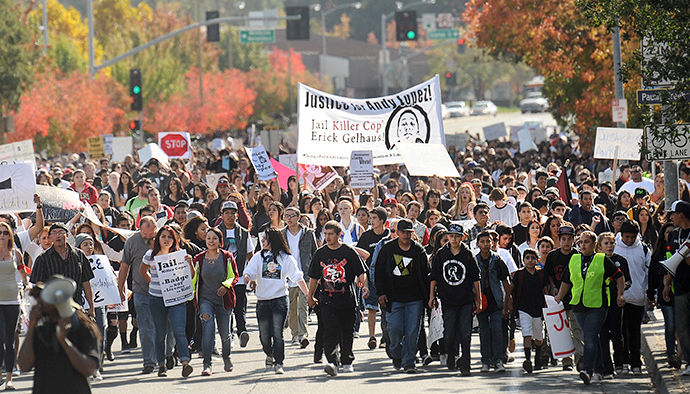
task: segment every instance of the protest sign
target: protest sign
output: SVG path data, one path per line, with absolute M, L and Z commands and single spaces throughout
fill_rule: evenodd
M 543 308 L 543 315 L 551 345 L 552 354 L 554 358 L 561 358 L 573 355 L 575 351 L 567 316 L 562 302 L 556 304 L 552 296 L 546 296 L 548 308 Z
M 158 272 L 158 276 L 164 301 L 165 307 L 174 306 L 183 303 L 189 300 L 193 297 L 193 286 L 190 266 L 185 258 L 188 253 L 184 250 L 180 250 L 169 254 L 157 256 L 154 259 Z
M 205 179 L 210 188 L 215 190 L 220 177 L 224 175 L 227 176 L 227 174 L 219 173 L 215 173 L 211 174 L 206 174 Z
M 432 344 L 437 341 L 444 337 L 444 329 L 442 312 L 441 305 L 441 301 L 439 301 L 438 307 L 431 310 L 431 314 L 429 324 L 429 332 L 427 336 L 427 347 L 431 348 Z
M 333 167 L 298 163 L 299 169 L 305 181 L 315 190 L 321 190 L 333 181 L 338 175 L 337 171 Z
M 104 149 L 105 155 L 113 155 L 113 144 L 114 138 L 113 134 L 107 134 L 101 136 L 103 140 Z
M 469 138 L 469 133 L 459 133 L 455 134 L 445 134 L 446 143 L 445 144 L 446 148 L 450 148 L 451 146 L 455 147 L 457 151 L 463 152 L 466 150 L 467 142 Z
M 269 180 L 275 177 L 276 175 L 275 171 L 271 163 L 267 153 L 265 149 L 262 145 L 260 145 L 253 148 L 245 147 L 248 156 L 249 156 L 258 176 L 258 180 Z
M 33 142 L 32 140 L 24 140 L 8 144 L 0 145 L 0 164 L 21 163 L 30 163 L 33 173 L 36 171 L 36 166 Z
M 350 161 L 350 155 L 353 150 L 372 150 L 374 165 L 402 163 L 402 158 L 394 148 L 398 142 L 443 144 L 445 140 L 441 110 L 441 98 L 439 76 L 434 78 L 393 95 L 366 99 L 357 99 L 332 95 L 301 84 L 298 89 L 299 111 L 297 156 L 300 164 L 348 166 Z
M 190 134 L 189 132 L 158 132 L 158 144 L 163 151 L 170 158 L 177 158 L 188 159 L 192 157 Z
M 441 144 L 425 144 L 399 143 L 397 147 L 403 159 L 410 176 L 429 176 L 460 177 L 457 170 L 445 147 Z
M 127 288 L 127 284 L 126 281 L 124 285 L 125 287 L 125 301 L 117 304 L 107 305 L 107 312 L 129 312 L 128 306 L 128 302 L 132 295 L 132 291 Z M 119 276 L 119 272 L 116 270 L 114 274 L 117 279 Z
M 351 188 L 370 188 L 374 187 L 373 170 L 374 172 L 373 159 L 373 155 L 372 151 L 352 151 L 350 163 L 350 172 L 349 183 Z
M 104 255 L 92 255 L 88 257 L 95 278 L 90 280 L 94 296 L 94 303 L 96 307 L 118 304 L 121 302 L 115 274 L 108 258 Z
M 643 131 L 642 129 L 612 128 L 598 127 L 596 134 L 595 144 L 593 158 L 598 159 L 640 160 L 641 153 L 640 147 Z
M 87 151 L 90 159 L 94 159 L 101 158 L 105 157 L 105 152 L 103 140 L 99 135 L 95 137 L 89 137 L 86 139 L 87 145 Z
M 484 127 L 483 128 L 484 136 L 486 141 L 491 141 L 502 138 L 502 137 L 506 137 L 507 133 L 505 123 L 500 123 Z
M 154 143 L 150 143 L 143 148 L 137 151 L 141 163 L 139 167 L 143 167 L 152 159 L 157 159 L 160 164 L 164 168 L 168 169 L 169 159 L 167 155 L 158 145 Z
M 79 211 L 79 207 L 84 206 L 79 199 L 79 194 L 73 191 L 59 188 L 40 185 L 36 185 L 36 191 L 41 197 L 43 208 L 44 217 L 46 222 L 67 222 L 75 216 Z
M 537 150 L 537 147 L 533 140 L 529 129 L 524 128 L 520 130 L 519 129 L 518 134 L 520 146 L 520 153 L 524 153 L 530 150 Z
M 32 166 L 24 161 L 17 163 L 0 165 L 0 213 L 9 213 L 30 212 L 35 211 L 36 206 L 33 201 L 33 197 L 36 192 L 36 183 Z
M 295 154 L 283 154 L 279 155 L 279 162 L 283 165 L 289 168 L 294 172 L 296 172 L 297 166 L 297 155 Z
M 278 181 L 281 188 L 286 191 L 288 190 L 289 184 L 288 180 L 291 175 L 296 175 L 296 171 L 287 167 L 283 165 L 278 161 L 272 158 L 270 160 L 272 165 L 274 169 L 277 174 Z
M 112 161 L 116 161 L 123 162 L 127 155 L 131 155 L 133 151 L 133 139 L 130 135 L 126 137 L 114 137 L 112 140 Z

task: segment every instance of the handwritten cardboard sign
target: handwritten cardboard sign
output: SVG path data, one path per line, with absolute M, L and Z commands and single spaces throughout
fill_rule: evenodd
M 548 308 L 543 308 L 543 315 L 550 341 L 552 353 L 554 358 L 563 358 L 571 355 L 575 353 L 575 347 L 572 339 L 570 327 L 564 307 L 563 302 L 556 304 L 552 296 L 546 296 Z
M 36 192 L 36 184 L 32 166 L 27 163 L 10 164 L 0 165 L 0 213 L 7 213 L 30 212 L 35 210 L 36 206 L 33 201 L 33 196 Z
M 103 139 L 100 135 L 95 137 L 89 137 L 85 140 L 87 140 L 87 151 L 91 159 L 101 158 L 105 157 L 105 149 Z
M 355 188 L 370 188 L 374 187 L 373 170 L 374 172 L 373 159 L 373 152 L 369 150 L 367 151 L 352 151 L 350 163 L 350 187 Z
M 268 155 L 262 144 L 253 148 L 245 147 L 248 156 L 249 156 L 258 176 L 259 180 L 268 180 L 272 179 L 276 176 L 275 171 L 271 163 Z
M 193 285 L 191 271 L 189 264 L 185 258 L 188 253 L 184 250 L 180 250 L 169 254 L 157 256 L 153 257 L 157 265 L 158 276 L 164 301 L 166 307 L 178 305 L 192 299 L 193 295 Z
M 75 216 L 79 211 L 79 207 L 84 206 L 79 199 L 79 194 L 73 191 L 41 185 L 36 185 L 36 191 L 41 197 L 43 208 L 44 217 L 46 222 L 67 222 Z
M 642 129 L 612 128 L 598 127 L 596 134 L 594 153 L 593 158 L 599 159 L 640 160 L 641 153 L 640 147 L 643 131 Z
M 98 307 L 117 304 L 121 302 L 116 278 L 113 269 L 107 256 L 103 255 L 93 255 L 88 257 L 92 270 L 94 274 L 94 278 L 90 280 L 93 291 L 95 307 Z

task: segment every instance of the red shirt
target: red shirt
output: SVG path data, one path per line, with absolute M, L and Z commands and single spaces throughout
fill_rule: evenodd
M 94 186 L 87 182 L 84 183 L 84 188 L 81 192 L 77 192 L 79 195 L 79 199 L 86 204 L 92 205 L 96 203 L 98 199 L 99 195 L 98 191 Z M 70 190 L 76 191 L 74 182 L 69 187 Z

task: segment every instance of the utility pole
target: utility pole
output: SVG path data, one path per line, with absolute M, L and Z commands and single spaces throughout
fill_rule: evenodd
M 94 37 L 94 25 L 93 4 L 93 0 L 87 0 L 87 7 L 88 29 L 88 42 L 89 64 L 89 72 L 93 77 L 96 71 L 95 68 L 95 60 Z
M 201 25 L 198 30 L 198 50 L 199 72 L 199 90 L 200 104 L 203 108 L 204 103 L 203 90 L 203 67 L 202 56 L 203 52 L 202 47 L 203 44 L 202 39 L 202 30 Z M 197 0 L 197 7 L 198 21 L 203 22 L 202 14 L 201 9 L 201 0 Z

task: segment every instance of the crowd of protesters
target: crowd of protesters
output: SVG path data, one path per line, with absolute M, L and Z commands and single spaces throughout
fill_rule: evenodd
M 1 347 L 9 389 L 14 365 L 14 335 L 24 281 L 40 284 L 56 273 L 73 278 L 78 288 L 73 299 L 91 314 L 101 333 L 98 367 L 87 372 L 94 379 L 100 379 L 106 360 L 114 360 L 112 345 L 119 335 L 122 354 L 140 346 L 145 375 L 156 370 L 161 377 L 180 363 L 183 377 L 192 374 L 191 355 L 201 352 L 203 360 L 202 376 L 213 375 L 212 354 L 221 355 L 225 372 L 234 371 L 230 349 L 236 341 L 244 348 L 252 337 L 247 322 L 247 292 L 255 292 L 257 324 L 267 370 L 282 374 L 285 355 L 284 327 L 291 331 L 290 345 L 306 348 L 314 340 L 314 363 L 326 358 L 324 369 L 331 376 L 354 371 L 353 339 L 366 334 L 368 349 L 384 348 L 394 367 L 410 374 L 435 361 L 468 377 L 474 316 L 478 324 L 482 372 L 503 372 L 516 358 L 515 330 L 522 329 L 525 373 L 556 366 L 541 316 L 547 294 L 564 303 L 577 352 L 560 360 L 563 370 L 576 370 L 586 385 L 626 374 L 641 374 L 640 331 L 655 306 L 661 308 L 665 320 L 668 363 L 677 369 L 690 351 L 690 335 L 675 328 L 690 324 L 690 264 L 681 264 L 673 278 L 660 265 L 690 238 L 690 198 L 685 178 L 690 177 L 690 168 L 681 169 L 680 200 L 664 208 L 664 173 L 647 162 L 620 165 L 614 175 L 610 161 L 594 160 L 580 153 L 566 137 L 554 134 L 535 151 L 522 154 L 508 143 L 470 141 L 466 150 L 451 148 L 449 154 L 458 167 L 460 178 L 409 177 L 403 165 L 378 166 L 372 175 L 375 187 L 364 190 L 349 187 L 347 168 L 336 168 L 341 175 L 319 191 L 291 176 L 284 191 L 277 180 L 259 180 L 243 150 L 195 148 L 193 159 L 139 162 L 130 155 L 122 162 L 88 159 L 85 154 L 37 159 L 37 184 L 73 190 L 94 212 L 100 224 L 80 213 L 67 223 L 45 223 L 38 195 L 36 213 L 30 216 L 0 215 L 0 268 L 0 310 L 6 323 Z M 164 304 L 154 257 L 184 249 L 196 286 L 193 300 L 171 307 Z M 107 308 L 92 308 L 95 299 L 89 282 L 93 277 L 86 255 L 105 254 L 118 274 L 118 288 L 129 312 L 108 312 Z M 444 337 L 427 347 L 426 318 L 432 309 L 441 307 L 444 324 Z M 206 181 L 206 174 L 223 174 L 213 188 Z M 307 325 L 313 314 L 318 322 L 317 332 L 309 334 Z M 220 336 L 221 351 L 216 350 L 216 331 Z

